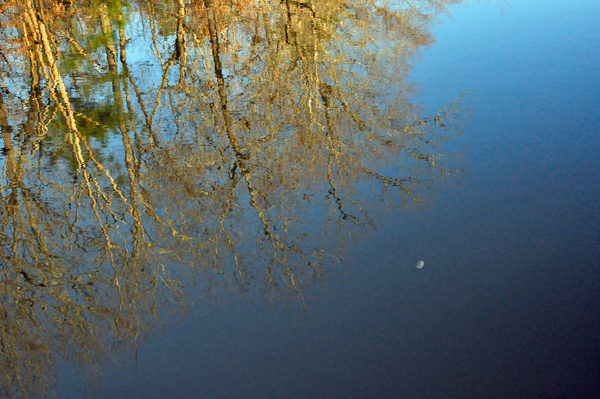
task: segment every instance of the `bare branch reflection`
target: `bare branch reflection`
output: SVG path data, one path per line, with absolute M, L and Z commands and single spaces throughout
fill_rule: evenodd
M 56 388 L 56 363 L 62 360 L 82 364 L 93 374 L 101 361 L 132 348 L 163 324 L 179 318 L 186 310 L 185 289 L 202 290 L 205 299 L 219 304 L 225 297 L 261 298 L 266 301 L 304 304 L 304 289 L 334 273 L 346 245 L 355 245 L 366 230 L 375 227 L 383 214 L 424 202 L 439 181 L 461 173 L 452 155 L 444 153 L 443 144 L 458 133 L 464 112 L 461 96 L 435 115 L 425 116 L 410 100 L 414 88 L 408 83 L 409 63 L 420 47 L 433 42 L 427 30 L 437 14 L 456 1 L 376 2 L 368 0 L 254 1 L 198 0 L 71 3 L 51 0 L 23 3 L 10 0 L 1 4 L 0 29 L 0 127 L 3 139 L 2 176 L 0 191 L 0 348 L 0 392 L 7 397 L 42 397 Z

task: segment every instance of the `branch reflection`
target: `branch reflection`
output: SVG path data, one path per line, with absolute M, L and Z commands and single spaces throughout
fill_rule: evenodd
M 126 4 L 116 0 L 80 3 L 54 0 L 26 2 L 3 1 L 0 19 L 0 127 L 3 137 L 2 178 L 0 193 L 0 347 L 1 393 L 9 397 L 41 397 L 56 387 L 56 362 L 61 359 L 93 367 L 112 353 L 132 348 L 157 327 L 176 318 L 186 307 L 185 287 L 204 290 L 206 299 L 217 302 L 229 295 L 258 295 L 266 301 L 303 301 L 303 289 L 333 272 L 344 246 L 356 244 L 362 232 L 379 224 L 376 215 L 421 203 L 440 180 L 460 173 L 451 154 L 445 154 L 442 145 L 458 133 L 464 112 L 461 96 L 435 115 L 423 116 L 418 106 L 409 101 L 414 89 L 408 82 L 409 64 L 421 46 L 433 42 L 428 30 L 436 15 L 456 0 L 377 2 L 356 0 L 264 1 L 202 0 L 163 2 L 140 0 Z

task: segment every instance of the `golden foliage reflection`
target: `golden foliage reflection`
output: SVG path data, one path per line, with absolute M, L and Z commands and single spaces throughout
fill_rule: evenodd
M 340 0 L 203 0 L 160 2 L 140 0 L 125 4 L 117 0 L 78 2 L 47 0 L 25 2 L 6 0 L 0 4 L 0 127 L 3 137 L 2 177 L 0 192 L 0 393 L 9 397 L 44 396 L 56 387 L 56 362 L 62 359 L 90 367 L 115 352 L 135 347 L 138 340 L 185 309 L 185 286 L 203 291 L 205 299 L 219 303 L 225 296 L 258 294 L 267 301 L 303 301 L 303 288 L 329 275 L 344 245 L 357 242 L 361 231 L 378 223 L 374 215 L 423 202 L 436 181 L 459 172 L 441 146 L 458 132 L 462 112 L 460 97 L 434 115 L 422 116 L 419 107 L 409 101 L 414 89 L 408 84 L 409 63 L 420 47 L 433 42 L 428 30 L 436 15 L 457 0 L 380 1 Z

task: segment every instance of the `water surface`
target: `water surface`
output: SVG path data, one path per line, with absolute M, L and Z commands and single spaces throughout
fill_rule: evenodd
M 202 1 L 197 2 L 65 3 L 1 4 L 0 121 L 4 144 L 0 195 L 2 395 L 15 397 L 108 398 L 286 397 L 411 398 L 594 398 L 600 396 L 599 247 L 600 146 L 598 136 L 600 29 L 595 20 L 600 4 L 593 1 L 460 2 L 456 1 L 379 2 L 345 1 Z

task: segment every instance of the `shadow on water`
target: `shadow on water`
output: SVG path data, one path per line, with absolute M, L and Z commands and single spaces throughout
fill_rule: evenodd
M 434 115 L 426 115 L 410 99 L 415 89 L 406 81 L 411 62 L 421 47 L 432 43 L 428 28 L 452 1 L 387 2 L 314 0 L 309 2 L 223 1 L 160 2 L 140 1 L 77 2 L 36 0 L 32 2 L 4 1 L 0 18 L 0 126 L 3 137 L 2 172 L 0 194 L 0 291 L 1 393 L 10 397 L 44 396 L 56 389 L 56 365 L 63 361 L 83 366 L 91 378 L 101 370 L 100 364 L 119 352 L 132 350 L 169 322 L 181 320 L 190 304 L 184 292 L 191 287 L 203 293 L 202 300 L 219 305 L 225 298 L 259 298 L 270 303 L 285 303 L 304 308 L 303 291 L 335 272 L 344 249 L 357 244 L 365 232 L 378 226 L 384 215 L 426 204 L 431 191 L 443 181 L 454 182 L 461 177 L 460 154 L 446 153 L 443 145 L 457 135 L 467 111 L 462 93 Z

